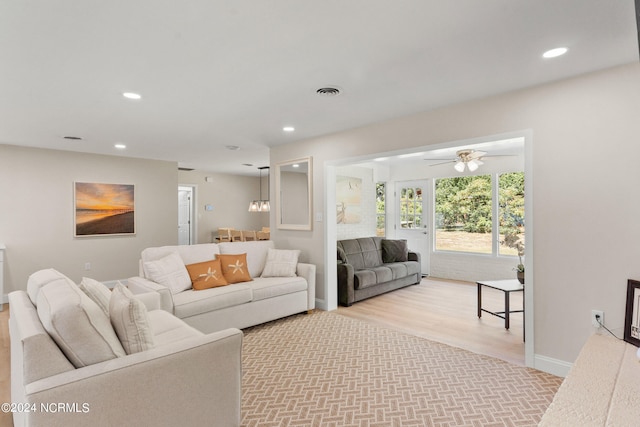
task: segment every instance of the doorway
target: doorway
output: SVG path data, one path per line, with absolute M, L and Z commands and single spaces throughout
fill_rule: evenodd
M 195 188 L 192 186 L 178 186 L 178 245 L 188 245 L 195 244 Z
M 407 244 L 410 250 L 421 254 L 421 269 L 423 275 L 429 275 L 430 267 L 431 240 L 430 235 L 430 201 L 429 180 L 418 180 L 414 181 L 405 181 L 396 183 L 394 200 L 396 212 L 395 224 L 394 226 L 396 239 L 407 239 Z

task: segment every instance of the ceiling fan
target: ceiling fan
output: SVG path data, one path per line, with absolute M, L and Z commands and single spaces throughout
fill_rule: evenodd
M 499 155 L 487 156 L 488 152 L 470 149 L 461 149 L 456 152 L 456 158 L 452 160 L 449 160 L 429 165 L 434 166 L 449 163 L 455 163 L 454 168 L 459 172 L 464 172 L 467 167 L 472 172 L 478 169 L 479 166 L 483 165 L 482 159 L 485 157 L 503 157 Z M 423 159 L 426 160 L 441 160 L 439 159 Z

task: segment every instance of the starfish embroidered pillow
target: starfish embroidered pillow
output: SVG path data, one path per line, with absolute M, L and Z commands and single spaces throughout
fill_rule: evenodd
M 186 266 L 186 267 L 192 282 L 193 290 L 201 290 L 228 285 L 228 283 L 224 277 L 219 259 L 214 260 L 191 264 Z
M 220 261 L 223 274 L 227 282 L 231 284 L 235 283 L 251 281 L 252 279 L 248 269 L 246 258 L 246 253 L 241 254 L 220 254 L 216 255 L 217 259 Z

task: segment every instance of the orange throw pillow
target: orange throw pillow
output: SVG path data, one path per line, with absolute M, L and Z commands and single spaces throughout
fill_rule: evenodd
M 222 272 L 227 282 L 231 284 L 234 283 L 252 281 L 248 268 L 246 260 L 246 253 L 241 254 L 220 254 L 216 255 L 221 264 Z
M 193 290 L 201 290 L 228 285 L 228 283 L 225 279 L 219 260 L 214 260 L 208 261 L 187 265 L 186 267 L 192 282 Z

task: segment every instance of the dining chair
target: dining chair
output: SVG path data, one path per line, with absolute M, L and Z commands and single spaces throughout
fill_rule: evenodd
M 244 241 L 253 241 L 257 240 L 256 233 L 256 231 L 250 230 L 243 230 L 242 232 L 242 236 Z
M 218 241 L 221 242 L 227 242 L 231 241 L 231 233 L 230 235 L 231 228 L 218 228 Z
M 230 237 L 232 242 L 241 241 L 243 241 L 243 237 L 242 232 L 241 230 L 236 230 L 232 229 L 231 231 L 230 229 Z

